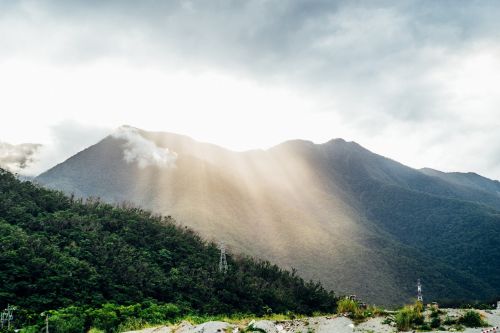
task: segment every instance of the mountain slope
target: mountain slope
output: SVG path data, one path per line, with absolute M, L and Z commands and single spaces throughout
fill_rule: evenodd
M 164 214 L 170 214 L 210 239 L 223 240 L 236 251 L 271 260 L 285 267 L 295 267 L 304 277 L 322 280 L 326 286 L 342 291 L 356 293 L 368 300 L 388 304 L 406 301 L 414 295 L 414 283 L 418 277 L 425 279 L 426 295 L 433 298 L 482 298 L 500 292 L 497 278 L 500 268 L 490 264 L 498 259 L 498 247 L 494 240 L 498 235 L 500 200 L 490 192 L 468 187 L 425 174 L 370 152 L 356 144 L 339 139 L 319 145 L 306 141 L 289 141 L 270 149 L 236 153 L 210 144 L 200 143 L 186 137 L 167 133 L 154 133 L 126 127 L 39 176 L 37 182 L 80 196 L 98 196 L 109 202 L 130 201 Z M 486 241 L 492 243 L 486 252 L 483 245 Z M 481 256 L 482 262 L 475 264 L 475 256 Z
M 0 306 L 15 305 L 30 313 L 71 306 L 99 306 L 104 303 L 131 304 L 152 302 L 169 302 L 203 313 L 248 313 L 263 314 L 267 307 L 279 313 L 289 311 L 309 314 L 315 311 L 334 311 L 336 297 L 317 283 L 306 283 L 294 273 L 282 270 L 266 262 L 261 262 L 245 257 L 228 256 L 229 269 L 226 275 L 218 271 L 219 251 L 213 243 L 207 243 L 189 229 L 179 226 L 170 218 L 159 217 L 137 208 L 120 208 L 94 201 L 86 203 L 68 198 L 57 192 L 39 188 L 28 182 L 21 183 L 11 174 L 0 169 L 0 280 Z
M 426 168 L 419 170 L 423 173 L 435 177 L 439 178 L 450 183 L 481 191 L 487 192 L 495 197 L 500 197 L 500 182 L 498 181 L 489 179 L 472 172 L 468 173 L 453 172 L 447 173 L 432 169 L 428 168 Z

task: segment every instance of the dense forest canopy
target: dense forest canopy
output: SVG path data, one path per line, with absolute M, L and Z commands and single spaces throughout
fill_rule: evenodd
M 229 271 L 225 275 L 218 271 L 219 250 L 215 244 L 205 241 L 189 229 L 178 225 L 171 217 L 157 216 L 138 208 L 105 204 L 97 200 L 82 201 L 40 187 L 29 182 L 21 182 L 11 173 L 0 169 L 0 308 L 10 304 L 36 312 L 71 306 L 100 306 L 105 303 L 130 304 L 141 302 L 173 303 L 209 314 L 241 312 L 259 314 L 271 311 L 276 313 L 290 311 L 307 314 L 317 311 L 329 312 L 334 310 L 336 298 L 333 292 L 325 290 L 319 283 L 306 282 L 293 271 L 286 271 L 268 262 L 228 255 Z

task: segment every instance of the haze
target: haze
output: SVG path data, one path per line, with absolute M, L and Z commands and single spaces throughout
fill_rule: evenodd
M 236 150 L 267 148 L 285 140 L 298 138 L 321 142 L 337 137 L 355 141 L 371 150 L 417 168 L 426 166 L 446 171 L 473 171 L 495 179 L 500 178 L 500 95 L 497 90 L 500 85 L 500 3 L 493 1 L 407 1 L 403 2 L 303 1 L 264 1 L 232 2 L 174 1 L 162 3 L 154 1 L 0 1 L 0 141 L 11 153 L 13 145 L 24 143 L 43 144 L 23 173 L 37 174 L 101 139 L 122 124 L 153 130 L 176 132 Z M 12 163 L 14 157 L 3 148 L 0 157 Z

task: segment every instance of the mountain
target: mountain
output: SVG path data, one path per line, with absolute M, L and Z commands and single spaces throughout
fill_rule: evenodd
M 168 133 L 149 132 L 130 127 L 122 127 L 118 131 L 37 177 L 36 182 L 81 197 L 97 196 L 108 202 L 130 202 L 162 214 L 174 216 L 180 223 L 192 228 L 208 239 L 225 241 L 232 250 L 272 261 L 286 268 L 295 267 L 304 278 L 320 280 L 328 287 L 342 292 L 355 293 L 367 301 L 388 304 L 406 302 L 415 295 L 417 277 L 422 279 L 427 300 L 478 299 L 500 294 L 500 195 L 476 179 L 469 186 L 465 180 L 431 174 L 426 170 L 416 170 L 371 152 L 355 143 L 337 139 L 321 144 L 300 140 L 288 141 L 267 150 L 235 152 L 179 135 Z
M 153 305 L 167 303 L 185 310 L 200 314 L 226 314 L 243 313 L 264 314 L 269 309 L 278 313 L 292 312 L 310 314 L 316 311 L 331 312 L 335 309 L 336 299 L 333 293 L 325 290 L 320 284 L 305 282 L 293 272 L 285 271 L 270 263 L 227 254 L 228 269 L 226 274 L 219 271 L 219 250 L 215 244 L 204 241 L 191 230 L 177 224 L 172 218 L 157 216 L 138 208 L 113 206 L 94 200 L 88 202 L 66 197 L 62 193 L 37 187 L 30 182 L 20 182 L 11 173 L 0 169 L 0 287 L 0 305 L 3 309 L 9 304 L 19 307 L 15 314 L 25 319 L 27 324 L 34 324 L 40 312 L 65 307 L 71 315 L 89 315 L 89 307 L 104 307 L 94 316 L 105 320 L 105 311 L 122 309 L 122 315 L 130 315 L 142 305 L 149 305 L 149 315 L 163 310 Z M 83 332 L 82 328 L 74 331 L 67 328 L 55 332 Z M 132 306 L 118 309 L 115 304 Z
M 428 168 L 420 169 L 420 171 L 430 176 L 434 176 L 450 183 L 465 187 L 476 190 L 482 191 L 494 196 L 495 197 L 500 197 L 500 182 L 496 180 L 492 180 L 471 172 L 467 173 L 453 172 L 447 173 L 432 169 Z

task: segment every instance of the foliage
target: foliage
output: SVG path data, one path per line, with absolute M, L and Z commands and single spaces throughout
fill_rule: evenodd
M 106 329 L 117 325 L 123 313 L 140 311 L 141 318 L 149 322 L 177 317 L 186 309 L 202 314 L 220 314 L 251 313 L 257 315 L 288 312 L 310 314 L 316 311 L 330 313 L 335 311 L 336 299 L 334 293 L 326 290 L 318 283 L 305 281 L 293 271 L 284 270 L 266 261 L 258 261 L 251 258 L 228 255 L 229 271 L 226 275 L 218 272 L 219 251 L 216 245 L 203 240 L 191 230 L 180 226 L 170 217 L 157 216 L 138 208 L 123 205 L 119 207 L 103 203 L 95 199 L 85 201 L 66 196 L 59 192 L 44 189 L 29 182 L 20 182 L 10 172 L 0 170 L 0 308 L 12 303 L 25 310 L 17 315 L 18 321 L 32 325 L 40 320 L 39 313 L 52 309 L 63 309 L 52 313 L 51 322 L 59 331 L 78 332 L 82 319 L 75 319 L 63 324 L 64 319 L 76 317 L 73 311 L 84 309 L 93 313 L 84 315 L 95 319 L 95 328 Z M 117 313 L 114 304 L 122 304 Z M 86 330 L 92 327 L 85 321 Z
M 446 316 L 444 322 L 443 320 L 443 324 L 449 326 L 457 324 L 457 320 L 452 318 L 448 316 Z
M 374 306 L 367 306 L 365 307 L 360 305 L 358 301 L 347 298 L 342 298 L 337 303 L 337 314 L 346 314 L 352 319 L 356 321 L 362 321 L 368 318 L 373 317 L 384 314 L 385 312 L 384 310 L 378 307 Z
M 481 193 L 453 186 L 425 176 L 413 170 L 399 166 L 392 161 L 361 153 L 349 158 L 350 162 L 335 174 L 347 175 L 348 191 L 352 191 L 360 200 L 360 205 L 374 223 L 395 238 L 398 242 L 413 247 L 418 250 L 406 256 L 400 266 L 408 261 L 407 265 L 419 271 L 399 269 L 400 281 L 411 280 L 409 273 L 427 277 L 425 282 L 426 296 L 440 301 L 451 295 L 464 299 L 479 299 L 491 297 L 500 293 L 500 265 L 491 265 L 500 261 L 500 244 L 497 240 L 500 236 L 500 201 L 497 196 L 490 201 L 492 207 L 479 196 Z M 395 254 L 388 250 L 388 257 Z M 398 252 L 398 259 L 403 255 Z M 481 201 L 484 205 L 476 204 Z
M 407 305 L 401 309 L 397 311 L 394 320 L 398 329 L 401 331 L 407 331 L 412 328 L 416 325 L 422 325 L 424 324 L 422 311 L 423 309 L 421 302 L 417 302 L 413 305 Z
M 434 317 L 431 319 L 430 326 L 432 328 L 437 328 L 441 326 L 441 319 L 438 317 Z
M 359 305 L 357 304 L 359 303 L 354 300 L 348 298 L 344 298 L 344 299 L 339 300 L 337 304 L 337 313 L 342 314 L 346 313 L 354 315 L 360 312 Z
M 476 311 L 472 310 L 468 310 L 458 319 L 458 323 L 463 325 L 467 327 L 482 327 L 487 326 L 487 323 L 482 319 L 480 314 Z

